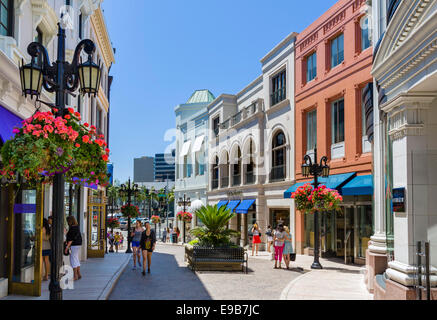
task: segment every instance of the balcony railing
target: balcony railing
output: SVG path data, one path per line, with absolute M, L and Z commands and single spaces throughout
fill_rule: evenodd
M 241 111 L 239 112 L 233 116 L 232 117 L 232 126 L 236 125 L 237 124 L 241 121 L 242 117 L 242 113 Z
M 229 187 L 229 177 L 222 177 L 221 180 L 221 188 L 225 188 Z
M 254 184 L 255 182 L 255 177 L 254 172 L 247 172 L 246 175 L 246 184 Z
M 271 106 L 273 106 L 282 101 L 286 99 L 286 88 L 284 87 L 280 89 L 278 89 L 278 91 L 272 93 L 271 96 Z
M 237 186 L 241 185 L 241 174 L 237 174 L 239 175 L 233 175 L 233 180 L 232 184 L 233 186 Z
M 272 182 L 281 181 L 285 180 L 285 165 L 279 165 L 281 166 L 276 166 L 272 167 L 272 170 L 270 174 L 270 179 Z

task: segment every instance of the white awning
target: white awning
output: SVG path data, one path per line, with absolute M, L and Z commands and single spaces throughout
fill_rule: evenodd
M 191 141 L 186 141 L 188 142 L 185 142 L 182 148 L 182 150 L 180 156 L 181 157 L 183 157 L 187 155 L 189 151 L 191 145 Z
M 206 136 L 202 135 L 198 137 L 197 137 L 194 143 L 192 152 L 195 153 L 200 151 L 205 137 Z

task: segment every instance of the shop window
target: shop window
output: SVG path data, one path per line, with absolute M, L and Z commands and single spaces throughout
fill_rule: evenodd
M 337 37 L 331 40 L 331 68 L 333 68 L 338 65 L 342 63 L 344 60 L 344 35 L 342 34 Z
M 366 255 L 366 251 L 368 247 L 368 243 L 373 233 L 372 227 L 373 223 L 373 219 L 372 206 L 367 205 L 365 206 L 358 206 L 357 210 L 358 210 L 357 224 L 358 230 L 358 257 L 365 259 Z
M 241 184 L 241 151 L 239 147 L 238 148 L 236 158 L 235 157 L 234 162 L 232 166 L 233 168 L 233 179 L 232 184 L 233 186 L 237 186 Z
M 340 99 L 332 103 L 331 108 L 331 127 L 332 131 L 331 135 L 332 137 L 331 158 L 340 158 L 344 156 L 344 99 Z
M 0 0 L 0 35 L 4 36 L 8 36 L 12 37 L 13 35 L 13 23 L 14 5 L 14 1 L 12 0 Z

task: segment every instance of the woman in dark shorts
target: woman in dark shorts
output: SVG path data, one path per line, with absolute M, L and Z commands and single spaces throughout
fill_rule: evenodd
M 42 261 L 41 261 L 44 268 L 42 268 L 41 266 L 41 275 L 44 269 L 44 275 L 42 275 L 43 282 L 48 280 L 48 277 L 50 268 L 51 246 L 50 242 L 51 232 L 51 228 L 49 223 L 47 219 L 44 218 L 43 221 L 42 236 L 43 240 L 42 251 Z
M 143 260 L 143 268 L 142 275 L 145 276 L 146 261 L 147 259 L 148 273 L 150 273 L 150 270 L 152 254 L 155 248 L 156 240 L 156 235 L 155 230 L 151 229 L 150 223 L 147 221 L 145 224 L 145 230 L 142 234 L 140 244 L 142 250 Z

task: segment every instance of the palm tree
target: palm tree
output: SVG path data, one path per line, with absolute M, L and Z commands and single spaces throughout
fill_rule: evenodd
M 204 206 L 196 211 L 196 215 L 202 222 L 205 226 L 193 228 L 190 233 L 198 238 L 200 246 L 209 246 L 214 247 L 227 246 L 231 245 L 230 237 L 235 236 L 239 236 L 240 232 L 233 230 L 227 229 L 228 222 L 236 215 L 224 206 L 218 208 L 217 205 L 213 206 Z

